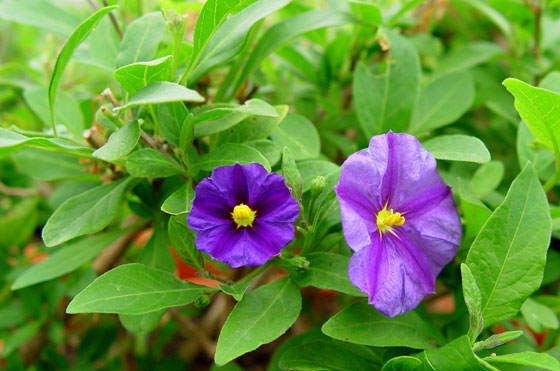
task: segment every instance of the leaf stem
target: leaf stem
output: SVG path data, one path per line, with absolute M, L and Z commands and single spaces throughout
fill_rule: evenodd
M 244 283 L 250 281 L 258 275 L 269 267 L 276 258 L 275 258 L 268 260 L 266 263 L 255 269 L 245 276 L 236 282 L 236 284 Z

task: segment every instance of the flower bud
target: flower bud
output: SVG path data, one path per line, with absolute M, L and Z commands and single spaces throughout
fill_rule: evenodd
M 317 176 L 312 180 L 310 188 L 311 195 L 313 198 L 318 196 L 324 189 L 326 186 L 326 181 L 324 177 L 322 176 Z

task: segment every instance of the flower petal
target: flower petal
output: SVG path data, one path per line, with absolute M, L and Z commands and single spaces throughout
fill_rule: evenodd
M 388 132 L 388 134 L 375 136 L 371 139 L 368 149 L 368 153 L 379 169 L 382 169 L 383 179 L 380 191 L 381 198 L 389 202 L 389 207 L 399 212 L 420 215 L 431 207 L 438 204 L 449 192 L 448 188 L 439 175 L 434 157 L 425 149 L 415 137 L 408 134 Z
M 381 178 L 378 166 L 365 149 L 352 155 L 343 163 L 340 178 L 335 190 L 340 204 L 341 216 L 344 234 L 348 245 L 355 251 L 359 250 L 371 244 L 370 236 L 377 234 L 377 226 L 375 220 L 377 211 L 382 208 L 381 199 L 378 192 L 381 182 Z
M 256 196 L 260 193 L 260 189 L 267 176 L 269 174 L 263 166 L 257 163 L 253 163 L 246 165 L 236 164 L 232 166 L 224 166 L 214 169 L 210 177 L 228 201 L 228 205 L 232 208 L 240 203 L 244 203 L 253 208 Z
M 210 179 L 206 178 L 198 184 L 195 191 L 196 193 L 192 208 L 187 217 L 188 226 L 195 231 L 199 231 L 219 225 L 224 224 L 231 224 L 232 220 L 230 215 L 231 209 L 228 204 L 228 202 L 224 197 L 224 195 Z
M 259 191 L 253 196 L 252 201 L 257 212 L 257 216 L 258 220 L 264 220 L 274 222 L 292 222 L 296 220 L 299 214 L 299 207 L 297 202 L 292 196 L 287 186 L 285 185 L 283 177 L 277 174 L 271 173 L 266 178 L 261 185 Z
M 425 253 L 409 238 L 399 239 L 391 235 L 386 234 L 374 240 L 372 245 L 357 252 L 351 257 L 349 267 L 349 279 L 355 286 L 368 295 L 369 303 L 374 305 L 380 312 L 390 317 L 404 313 L 415 308 L 425 296 L 433 292 L 435 284 L 435 277 L 429 269 L 429 260 Z

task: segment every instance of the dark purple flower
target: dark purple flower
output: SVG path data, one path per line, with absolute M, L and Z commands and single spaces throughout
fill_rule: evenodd
M 211 176 L 201 181 L 196 188 L 196 196 L 193 202 L 193 206 L 187 218 L 190 228 L 197 232 L 196 245 L 198 249 L 209 254 L 215 259 L 228 264 L 233 267 L 261 265 L 274 256 L 293 239 L 294 231 L 293 223 L 298 216 L 299 210 L 296 200 L 292 197 L 281 176 L 267 171 L 262 165 L 255 163 L 247 165 L 224 166 L 214 169 Z
M 369 297 L 369 302 L 385 315 L 392 317 L 414 309 L 425 296 L 434 292 L 435 279 L 445 265 L 452 260 L 459 246 L 461 235 L 461 223 L 450 192 L 438 173 L 435 158 L 423 148 L 416 138 L 407 134 L 390 133 L 372 137 L 368 148 L 351 155 L 342 166 L 340 179 L 335 189 L 340 205 L 343 230 L 347 243 L 355 252 L 349 263 L 349 277 L 352 283 Z

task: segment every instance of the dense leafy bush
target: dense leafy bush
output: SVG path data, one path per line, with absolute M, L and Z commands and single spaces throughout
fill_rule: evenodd
M 327 0 L 209 0 L 204 3 L 175 0 L 100 1 L 0 0 L 0 367 L 11 369 L 100 369 L 407 370 L 560 369 L 558 339 L 560 260 L 555 238 L 560 231 L 560 3 L 556 0 Z

